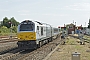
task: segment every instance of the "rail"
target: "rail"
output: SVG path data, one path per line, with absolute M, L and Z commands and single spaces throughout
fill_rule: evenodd
M 15 39 L 16 38 L 17 40 L 17 36 L 0 36 L 0 40 L 7 40 L 13 38 Z

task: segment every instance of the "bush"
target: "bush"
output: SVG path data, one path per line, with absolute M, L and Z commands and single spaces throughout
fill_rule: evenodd
M 7 27 L 3 26 L 2 26 L 0 30 L 1 33 L 9 33 L 10 31 Z
M 4 26 L 3 25 L 0 29 L 0 36 L 3 35 L 5 36 L 6 34 L 6 36 L 11 34 L 11 28 L 8 28 Z M 16 35 L 17 31 L 17 27 L 15 26 L 13 27 L 12 28 L 12 34 L 15 33 Z

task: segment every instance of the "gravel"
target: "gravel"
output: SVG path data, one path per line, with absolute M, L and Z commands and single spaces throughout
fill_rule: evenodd
M 17 47 L 17 42 L 8 42 L 6 43 L 0 43 L 0 52 L 7 50 L 12 48 Z

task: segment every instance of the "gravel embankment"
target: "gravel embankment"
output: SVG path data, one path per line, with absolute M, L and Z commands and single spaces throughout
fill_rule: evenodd
M 5 43 L 0 43 L 0 52 L 5 50 L 10 49 L 16 47 L 17 47 L 17 42 L 9 42 Z

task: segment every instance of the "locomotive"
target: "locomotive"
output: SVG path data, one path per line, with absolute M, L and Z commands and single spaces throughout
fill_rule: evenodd
M 48 24 L 39 22 L 38 21 L 24 20 L 26 21 L 22 21 L 18 26 L 17 31 L 18 43 L 17 41 L 18 48 L 23 49 L 37 49 L 35 48 L 40 47 L 45 44 L 48 43 L 59 36 L 60 32 L 60 29 L 59 28 L 55 28 Z

